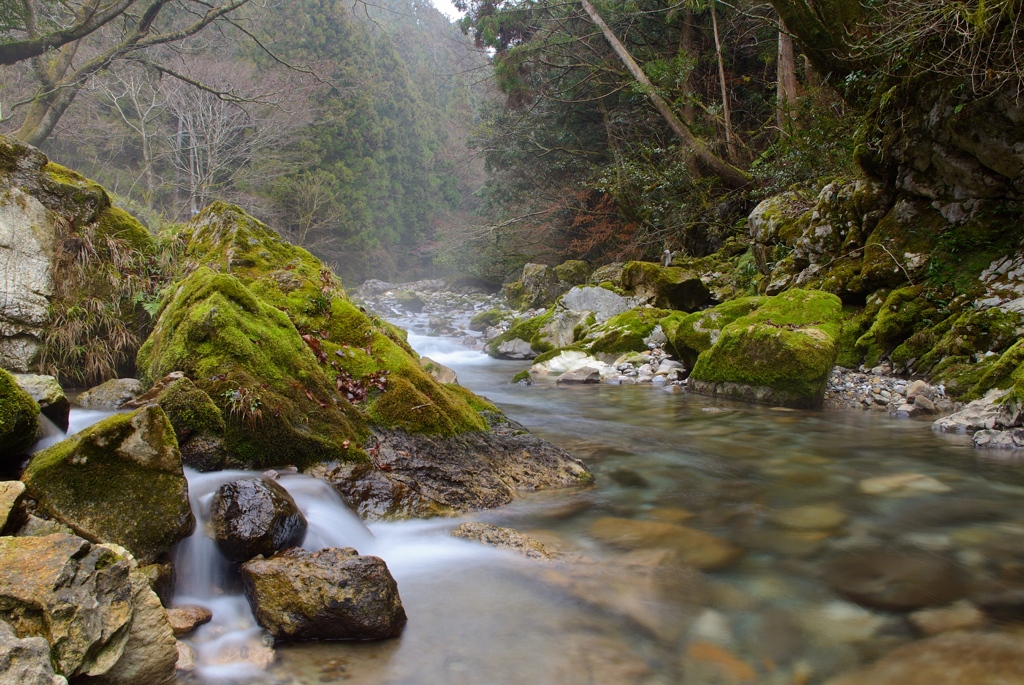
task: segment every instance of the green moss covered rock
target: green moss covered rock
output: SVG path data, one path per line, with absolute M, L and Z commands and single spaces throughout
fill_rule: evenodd
M 504 315 L 502 311 L 495 309 L 491 309 L 477 314 L 472 317 L 469 324 L 469 329 L 480 332 L 484 331 L 488 328 L 498 325 L 504 319 Z
M 186 377 L 181 377 L 164 386 L 153 400 L 167 415 L 175 433 L 184 465 L 202 471 L 210 471 L 222 468 L 226 465 L 227 455 L 224 445 L 226 425 L 220 409 L 207 394 Z
M 464 395 L 439 382 L 424 370 L 401 330 L 362 311 L 350 301 L 330 270 L 308 252 L 281 240 L 274 232 L 236 206 L 214 203 L 172 236 L 181 247 L 184 281 L 168 296 L 154 331 L 139 355 L 140 373 L 151 380 L 181 369 L 219 406 L 227 424 L 226 445 L 232 459 L 253 467 L 292 463 L 303 467 L 318 463 L 367 459 L 360 446 L 369 436 L 371 427 L 445 435 L 486 429 L 486 423 Z
M 40 407 L 31 396 L 20 387 L 13 376 L 5 370 L 0 369 L 0 465 L 7 465 L 11 459 L 24 453 L 35 442 L 39 428 L 38 416 L 40 412 Z
M 759 307 L 767 299 L 762 297 L 745 297 L 729 301 L 710 309 L 690 314 L 680 313 L 671 314 L 661 321 L 662 328 L 666 336 L 670 350 L 690 368 L 696 363 L 698 355 L 708 349 L 717 342 L 724 328 L 740 317 L 746 316 Z
M 710 292 L 701 279 L 692 272 L 680 267 L 663 267 L 651 262 L 634 262 L 625 263 L 622 276 L 622 286 L 632 291 L 634 295 L 647 299 L 656 307 L 691 312 L 706 304 L 710 297 Z
M 878 310 L 870 327 L 855 343 L 856 348 L 862 353 L 868 365 L 873 366 L 881 357 L 889 354 L 898 346 L 915 333 L 934 324 L 939 308 L 925 296 L 925 288 L 921 285 L 899 288 L 890 292 Z
M 661 320 L 670 313 L 666 310 L 649 307 L 640 307 L 612 317 L 592 327 L 580 344 L 581 348 L 598 358 L 610 357 L 614 358 L 628 352 L 639 352 L 647 349 L 646 338 L 650 336 Z
M 775 297 L 763 298 L 749 314 L 737 318 L 721 330 L 717 341 L 699 355 L 690 377 L 690 386 L 694 391 L 793 407 L 820 407 L 829 373 L 839 352 L 837 343 L 841 329 L 841 302 L 838 297 L 827 293 L 794 289 Z
M 79 535 L 94 542 L 112 542 L 127 548 L 143 566 L 154 561 L 174 544 L 192 532 L 195 523 L 188 500 L 188 488 L 173 430 L 164 412 L 157 406 L 148 406 L 133 413 L 114 415 L 33 456 L 22 477 L 30 496 L 37 500 L 40 511 L 69 526 Z

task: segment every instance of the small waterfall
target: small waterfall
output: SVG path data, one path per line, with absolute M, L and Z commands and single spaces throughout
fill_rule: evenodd
M 29 453 L 34 454 L 50 447 L 92 425 L 119 412 L 106 410 L 89 410 L 73 408 L 70 412 L 68 433 L 65 433 L 42 413 L 38 417 L 40 425 L 40 438 L 30 449 Z
M 240 588 L 236 566 L 221 554 L 214 541 L 207 533 L 213 496 L 222 484 L 236 480 L 261 477 L 261 472 L 229 471 L 202 473 L 186 468 L 185 474 L 189 484 L 190 503 L 197 522 L 194 534 L 180 543 L 172 554 L 177 576 L 174 605 L 201 605 L 213 612 L 213 620 L 200 628 L 188 638 L 196 653 L 196 666 L 201 677 L 214 682 L 250 678 L 262 671 L 272 657 L 272 653 L 262 640 L 262 633 Z M 277 480 L 291 495 L 309 523 L 302 547 L 313 552 L 328 547 L 354 547 L 362 553 L 371 544 L 373 536 L 360 519 L 346 507 L 340 497 L 327 482 L 298 474 L 285 474 Z

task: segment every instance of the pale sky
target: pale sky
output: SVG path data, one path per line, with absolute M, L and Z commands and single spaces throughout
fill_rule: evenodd
M 453 20 L 461 18 L 461 14 L 455 8 L 451 0 L 432 0 L 433 5 L 441 12 Z

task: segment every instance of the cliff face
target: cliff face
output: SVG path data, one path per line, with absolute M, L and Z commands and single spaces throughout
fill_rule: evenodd
M 74 172 L 53 163 L 34 148 L 0 137 L 0 350 L 0 366 L 18 372 L 43 370 L 75 383 L 101 381 L 131 369 L 140 339 L 136 326 L 142 299 L 151 294 L 155 284 L 151 270 L 155 254 L 154 240 L 140 223 L 113 204 L 105 189 Z

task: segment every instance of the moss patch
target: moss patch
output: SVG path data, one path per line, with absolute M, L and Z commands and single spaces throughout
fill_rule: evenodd
M 651 299 L 653 305 L 660 308 L 692 312 L 707 302 L 711 293 L 701 280 L 691 271 L 678 267 L 663 267 L 655 263 L 634 261 L 624 265 L 622 279 L 623 286 L 633 291 L 637 296 Z
M 838 297 L 823 292 L 791 290 L 775 297 L 762 298 L 755 309 L 724 327 L 717 341 L 699 355 L 691 375 L 693 380 L 711 384 L 731 384 L 757 388 L 770 388 L 772 393 L 768 401 L 793 406 L 820 406 L 828 376 L 838 353 L 837 341 L 841 331 L 841 303 Z
M 142 564 L 150 563 L 191 532 L 194 522 L 188 500 L 188 491 L 172 427 L 159 407 L 150 406 L 131 414 L 114 415 L 34 456 L 26 469 L 23 479 L 31 496 L 37 500 L 42 511 L 71 527 L 80 535 L 94 542 L 114 542 L 130 550 Z
M 492 309 L 476 314 L 471 318 L 469 326 L 471 330 L 478 331 L 483 331 L 490 327 L 498 325 L 504 318 L 503 312 L 496 309 Z
M 748 315 L 759 307 L 768 298 L 758 297 L 745 297 L 727 302 L 710 309 L 686 315 L 673 314 L 663 319 L 662 326 L 671 347 L 678 358 L 691 368 L 696 362 L 698 355 L 709 348 L 717 341 L 722 330 L 737 319 Z
M 638 352 L 648 349 L 644 340 L 670 312 L 666 310 L 647 307 L 639 307 L 615 316 L 591 329 L 582 343 L 584 350 L 595 355 L 620 355 L 626 352 Z
M 501 356 L 497 349 L 503 342 L 519 339 L 529 342 L 534 352 L 540 354 L 552 350 L 553 346 L 542 338 L 540 334 L 540 329 L 551 320 L 554 314 L 554 307 L 537 316 L 517 320 L 510 329 L 490 342 L 487 347 L 488 354 L 496 357 Z
M 0 462 L 22 454 L 35 442 L 39 427 L 38 418 L 40 408 L 33 398 L 21 388 L 11 374 L 0 368 Z

